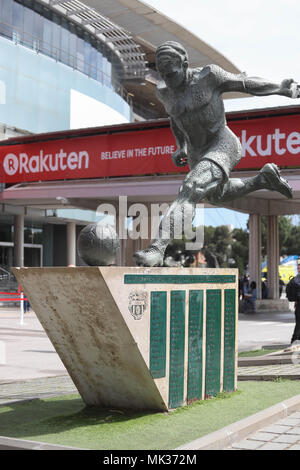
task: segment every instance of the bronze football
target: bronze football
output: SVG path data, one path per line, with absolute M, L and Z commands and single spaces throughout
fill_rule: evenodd
M 114 264 L 116 256 L 120 248 L 120 242 L 117 233 L 111 225 L 101 225 L 101 223 L 94 223 L 88 225 L 81 230 L 77 240 L 77 250 L 80 257 L 88 266 L 106 266 Z

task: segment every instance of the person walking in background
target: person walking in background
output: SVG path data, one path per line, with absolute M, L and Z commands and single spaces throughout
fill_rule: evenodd
M 243 282 L 242 278 L 239 278 L 238 282 L 239 296 L 238 295 L 239 299 L 242 298 L 243 298 Z
M 295 341 L 300 341 L 300 288 L 298 289 L 297 290 L 297 300 L 296 300 L 294 305 L 295 313 L 295 320 L 296 322 L 294 330 L 291 341 L 292 344 Z M 298 273 L 295 278 L 296 285 L 300 285 L 300 263 L 298 263 L 297 268 Z
M 285 284 L 280 275 L 279 278 L 279 297 L 280 299 L 283 291 L 283 288 Z
M 267 299 L 268 295 L 267 280 L 267 273 L 264 273 L 264 278 L 262 282 L 262 299 Z
M 31 307 L 30 308 L 30 304 L 28 300 L 24 300 L 24 313 L 25 313 L 29 312 Z
M 250 286 L 247 293 L 244 293 L 244 307 L 243 309 L 244 313 L 247 313 L 248 307 L 250 304 L 252 311 L 252 313 L 255 313 L 255 302 L 257 298 L 257 294 L 256 283 L 257 282 L 253 281 L 250 284 Z
M 244 301 L 244 297 L 246 293 L 247 295 L 249 288 L 249 278 L 248 274 L 244 274 L 244 276 L 242 280 L 242 298 Z
M 24 309 L 24 313 L 26 313 L 30 311 L 31 307 L 28 299 L 27 298 L 27 297 L 24 291 L 23 292 L 23 298 L 28 300 L 24 300 L 23 303 Z

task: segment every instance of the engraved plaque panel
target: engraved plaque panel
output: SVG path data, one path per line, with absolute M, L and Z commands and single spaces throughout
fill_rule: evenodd
M 235 383 L 235 345 L 236 317 L 236 289 L 225 289 L 224 310 L 224 361 L 223 368 L 224 366 L 223 381 L 223 391 L 233 391 Z
M 233 283 L 237 280 L 235 275 L 172 275 L 130 274 L 124 274 L 124 283 L 127 284 L 187 284 L 210 283 Z
M 188 371 L 187 394 L 187 401 L 189 402 L 202 398 L 202 361 L 203 353 L 202 355 L 203 337 L 203 290 L 191 290 L 189 293 L 189 329 L 188 360 Z
M 185 291 L 171 291 L 171 305 L 170 328 L 170 350 L 169 385 L 169 408 L 175 408 L 181 406 L 184 400 L 184 359 L 185 337 Z
M 205 381 L 205 396 L 214 396 L 220 392 L 220 368 L 221 346 L 221 290 L 217 289 L 209 289 L 206 294 L 206 358 Z
M 151 292 L 150 335 L 150 371 L 153 378 L 158 378 L 165 377 L 166 373 L 166 324 L 167 302 L 167 292 L 161 291 L 159 292 Z

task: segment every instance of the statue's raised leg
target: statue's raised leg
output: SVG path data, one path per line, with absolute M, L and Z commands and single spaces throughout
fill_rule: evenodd
M 278 166 L 272 163 L 268 163 L 262 168 L 258 174 L 250 178 L 243 180 L 236 178 L 231 178 L 224 186 L 223 194 L 220 196 L 212 194 L 208 198 L 211 203 L 219 204 L 223 202 L 228 202 L 248 194 L 257 190 L 266 189 L 279 192 L 288 198 L 293 198 L 292 189 L 286 180 L 280 176 Z
M 156 237 L 147 249 L 139 251 L 134 254 L 134 258 L 136 265 L 145 266 L 162 266 L 166 248 L 169 243 L 174 237 L 176 218 L 180 217 L 180 221 L 181 227 L 184 227 L 184 216 L 190 216 L 194 212 L 196 204 L 207 198 L 213 204 L 218 204 L 233 200 L 260 189 L 266 189 L 279 192 L 288 198 L 292 198 L 292 190 L 287 181 L 281 177 L 278 167 L 274 163 L 269 163 L 264 166 L 257 175 L 245 180 L 232 178 L 225 183 L 223 191 L 219 191 L 222 184 L 221 177 L 217 178 L 211 170 L 203 172 L 198 181 L 193 178 L 193 173 L 197 174 L 205 162 L 201 162 L 197 168 L 188 175 L 181 188 L 178 198 L 173 202 L 160 224 L 159 231 Z M 206 170 L 205 166 L 202 167 Z

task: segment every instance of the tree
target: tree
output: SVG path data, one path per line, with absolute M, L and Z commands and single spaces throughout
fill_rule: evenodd
M 231 267 L 239 269 L 239 275 L 242 276 L 247 268 L 248 262 L 248 253 L 249 235 L 247 229 L 235 229 L 230 232 L 227 226 L 223 225 L 218 227 L 204 227 L 204 244 L 203 251 L 209 267 Z
M 207 261 L 208 267 L 228 267 L 231 251 L 231 245 L 232 239 L 231 234 L 227 226 L 223 225 L 224 226 L 212 227 L 210 226 L 204 227 L 204 241 L 203 252 Z
M 243 275 L 247 268 L 248 263 L 249 251 L 249 235 L 248 230 L 239 228 L 235 228 L 232 233 L 232 258 L 234 261 L 232 267 L 236 267 L 239 269 L 239 273 L 240 277 Z
M 244 274 L 248 266 L 249 246 L 249 229 L 236 228 L 231 232 L 226 225 L 216 227 L 208 226 L 204 226 L 204 245 L 202 251 L 206 259 L 208 267 L 234 267 L 238 268 L 240 277 Z M 278 220 L 279 228 L 279 232 L 280 256 L 300 254 L 300 226 L 293 225 L 291 216 L 279 216 Z M 185 239 L 181 240 L 174 240 L 168 247 L 166 252 L 169 256 L 173 256 L 180 251 L 186 255 L 195 254 L 194 252 L 186 252 L 185 247 Z M 262 217 L 262 255 L 265 256 L 267 247 L 267 221 L 266 217 Z
M 295 225 L 293 225 L 291 229 L 290 234 L 285 243 L 286 249 L 286 255 L 300 255 L 300 227 Z
M 279 241 L 280 252 L 280 256 L 285 256 L 291 254 L 296 254 L 297 252 L 292 253 L 290 248 L 293 244 L 292 235 L 292 230 L 295 226 L 293 225 L 291 216 L 279 216 L 278 219 Z M 262 243 L 262 255 L 266 257 L 267 251 L 267 220 L 264 215 L 261 219 Z M 293 232 L 295 235 L 295 230 Z

